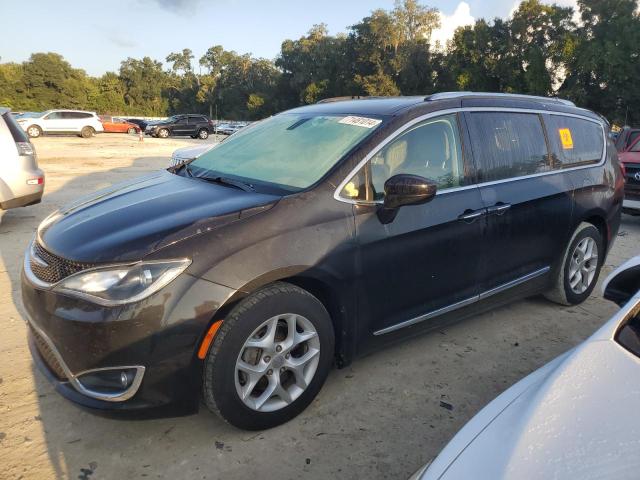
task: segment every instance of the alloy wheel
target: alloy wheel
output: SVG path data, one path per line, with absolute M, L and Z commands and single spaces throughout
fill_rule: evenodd
M 318 366 L 320 355 L 320 340 L 314 325 L 305 317 L 295 314 L 284 314 L 270 318 L 261 324 L 248 338 L 241 349 L 235 365 L 235 384 L 238 395 L 245 405 L 254 410 L 262 412 L 270 412 L 282 409 L 294 402 L 306 389 L 313 379 Z
M 594 239 L 590 237 L 586 237 L 577 244 L 572 254 L 569 266 L 569 284 L 573 292 L 577 294 L 582 294 L 589 288 L 595 276 L 598 264 L 598 248 Z

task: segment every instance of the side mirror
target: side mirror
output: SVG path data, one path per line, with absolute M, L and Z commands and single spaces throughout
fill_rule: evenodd
M 432 181 L 420 176 L 408 174 L 401 174 L 393 176 L 386 181 L 384 185 L 385 198 L 382 207 L 378 212 L 378 216 L 383 225 L 393 221 L 399 208 L 403 206 L 425 204 L 435 197 L 437 190 L 437 185 Z
M 621 306 L 626 303 L 640 291 L 640 256 L 636 256 L 625 262 L 611 273 L 605 280 L 602 287 L 604 298 L 613 302 Z

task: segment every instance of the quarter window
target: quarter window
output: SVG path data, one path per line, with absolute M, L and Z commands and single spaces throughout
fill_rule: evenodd
M 540 116 L 536 114 L 522 113 L 480 112 L 469 113 L 469 127 L 473 152 L 477 162 L 481 182 L 493 181 L 545 172 L 552 169 Z
M 368 201 L 381 201 L 384 197 L 384 182 L 396 174 L 411 174 L 425 177 L 437 183 L 439 190 L 464 185 L 464 166 L 456 114 L 429 119 L 410 128 L 381 149 L 370 160 L 345 186 L 341 194 L 345 198 Z
M 579 118 L 560 115 L 549 115 L 545 120 L 547 127 L 550 143 L 554 156 L 562 167 L 599 162 L 602 157 L 604 145 L 603 131 L 600 124 Z

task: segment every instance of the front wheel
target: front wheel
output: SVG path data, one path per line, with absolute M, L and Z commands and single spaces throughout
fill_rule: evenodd
M 157 134 L 158 137 L 163 138 L 168 138 L 169 136 L 169 130 L 165 129 L 160 129 Z
M 553 289 L 544 294 L 550 300 L 563 305 L 576 305 L 585 301 L 593 290 L 596 284 L 605 254 L 602 236 L 599 230 L 593 225 L 585 222 L 580 224 L 574 233 L 565 251 L 562 264 L 559 268 Z
M 233 309 L 218 332 L 205 360 L 203 375 L 203 397 L 209 409 L 237 428 L 256 430 L 271 428 L 286 422 L 302 412 L 313 400 L 322 386 L 330 369 L 334 353 L 334 332 L 329 314 L 321 302 L 307 291 L 288 283 L 278 282 L 253 293 Z
M 127 130 L 127 133 L 131 135 L 136 133 L 136 129 L 132 127 Z

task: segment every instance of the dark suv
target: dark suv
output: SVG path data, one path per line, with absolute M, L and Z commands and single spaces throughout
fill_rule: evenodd
M 214 127 L 213 122 L 203 115 L 175 115 L 163 121 L 145 126 L 145 133 L 154 137 L 167 138 L 170 136 L 189 136 L 193 138 L 207 139 L 210 134 L 214 132 Z
M 209 408 L 232 424 L 245 429 L 263 429 L 285 422 L 301 412 L 318 393 L 333 363 L 342 366 L 388 342 L 420 333 L 512 300 L 542 292 L 561 305 L 579 304 L 590 295 L 619 227 L 624 182 L 606 123 L 600 116 L 559 99 L 503 95 L 449 93 L 428 96 L 325 102 L 288 111 L 247 127 L 193 161 L 98 192 L 56 212 L 42 222 L 25 255 L 22 287 L 34 358 L 64 396 L 87 406 L 104 409 L 136 409 L 178 402 L 196 407 L 201 394 Z

